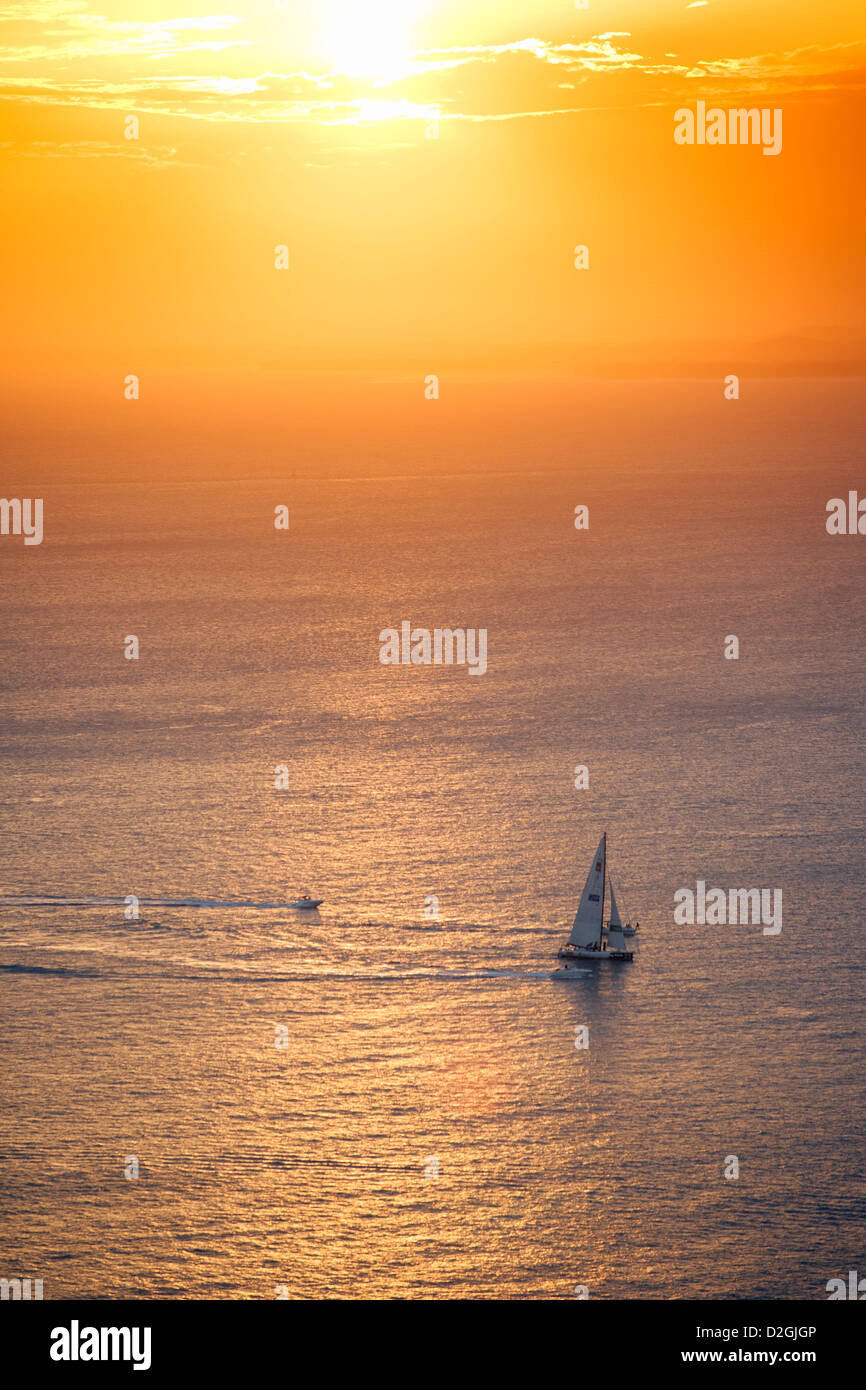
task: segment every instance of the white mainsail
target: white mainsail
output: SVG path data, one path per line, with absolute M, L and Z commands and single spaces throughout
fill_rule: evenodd
M 606 835 L 600 842 L 586 881 L 568 943 L 579 948 L 601 943 L 602 931 L 606 849 Z

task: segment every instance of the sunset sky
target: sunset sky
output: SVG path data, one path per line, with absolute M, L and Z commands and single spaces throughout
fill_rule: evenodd
M 770 365 L 791 359 L 862 365 L 865 18 L 860 0 L 590 0 L 586 11 L 562 0 L 286 0 L 286 5 L 84 0 L 7 1 L 0 10 L 3 362 L 8 370 L 37 374 L 49 363 L 108 366 L 123 359 L 151 366 L 410 365 L 435 357 L 452 362 L 663 366 L 696 360 L 714 344 L 731 345 Z M 779 158 L 764 158 L 760 148 L 682 148 L 673 143 L 674 110 L 697 103 L 783 108 L 784 146 Z M 572 267 L 577 242 L 590 247 L 589 272 Z M 274 270 L 274 246 L 289 246 L 290 270 Z M 123 137 L 129 115 L 140 119 L 139 140 Z

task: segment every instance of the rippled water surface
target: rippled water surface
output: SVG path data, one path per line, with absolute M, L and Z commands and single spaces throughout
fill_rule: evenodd
M 656 384 L 622 383 L 513 417 L 502 394 L 462 418 L 381 463 L 342 468 L 334 450 L 329 477 L 248 464 L 242 479 L 183 483 L 162 457 L 155 478 L 93 476 L 82 486 L 45 466 L 46 541 L 38 550 L 4 547 L 2 893 L 2 1272 L 45 1279 L 45 1297 L 524 1297 L 679 1298 L 818 1298 L 864 1256 L 863 722 L 864 539 L 826 536 L 824 503 L 857 483 L 847 440 L 863 414 L 854 384 L 757 383 L 733 426 L 702 383 L 666 385 L 675 403 L 661 408 Z M 592 966 L 564 981 L 555 959 L 603 828 L 628 915 L 641 921 L 632 965 Z M 488 629 L 488 673 L 380 665 L 378 632 L 401 621 Z M 674 925 L 673 892 L 701 878 L 712 885 L 782 889 L 784 930 Z M 326 900 L 314 914 L 285 906 L 305 888 Z M 273 531 L 277 503 L 291 506 L 290 532 Z M 573 530 L 574 506 L 590 505 L 590 532 Z M 740 661 L 722 659 L 727 634 L 740 636 Z M 123 660 L 125 635 L 139 635 L 141 659 Z M 590 767 L 590 789 L 574 789 L 576 765 Z

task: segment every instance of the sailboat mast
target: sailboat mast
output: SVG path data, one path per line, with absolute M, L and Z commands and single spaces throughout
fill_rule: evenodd
M 601 915 L 598 948 L 601 949 L 603 944 L 604 930 L 604 909 L 605 897 L 606 875 L 606 831 L 603 835 L 602 882 L 601 909 Z

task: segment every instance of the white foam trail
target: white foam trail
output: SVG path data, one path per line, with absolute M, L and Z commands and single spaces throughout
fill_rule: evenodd
M 163 898 L 153 899 L 138 897 L 138 905 L 142 907 L 163 907 L 219 909 L 290 910 L 312 912 L 316 909 L 295 909 L 292 902 L 257 902 L 238 900 L 216 900 L 192 898 L 172 899 Z M 125 906 L 128 898 L 97 897 L 23 896 L 0 896 L 0 907 L 7 906 Z
M 450 969 L 446 967 L 383 971 L 367 971 L 327 969 L 286 973 L 274 973 L 261 967 L 248 966 L 239 974 L 237 964 L 218 965 L 214 963 L 218 976 L 240 982 L 289 982 L 310 983 L 330 980 L 369 983 L 422 980 L 462 981 L 552 979 L 551 972 L 545 971 Z M 208 963 L 187 961 L 172 964 L 196 964 L 206 967 Z M 192 979 L 207 978 L 211 976 L 183 976 Z M 591 974 L 587 971 L 580 974 Z

